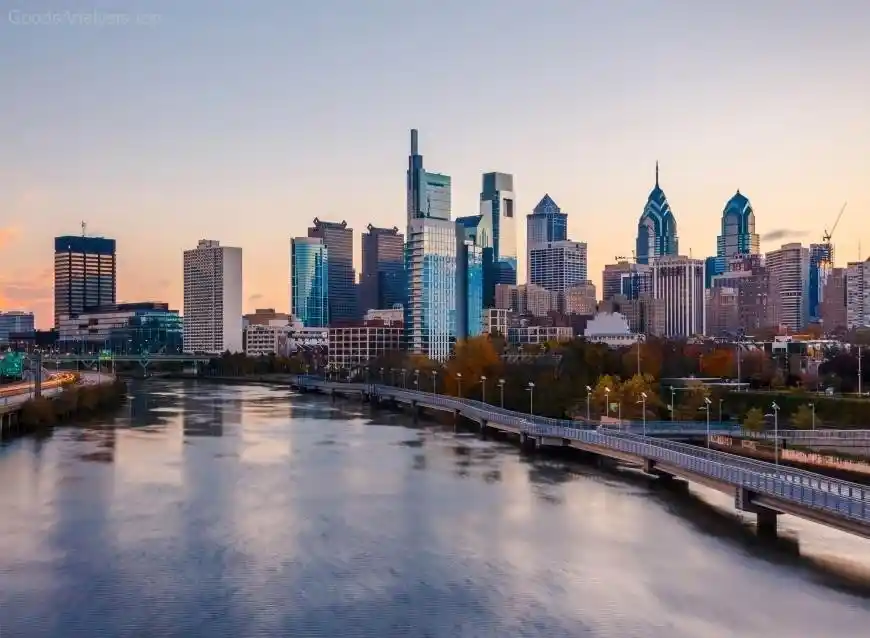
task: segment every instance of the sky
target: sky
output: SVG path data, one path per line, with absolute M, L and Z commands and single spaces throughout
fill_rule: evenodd
M 677 219 L 681 252 L 698 258 L 714 254 L 722 208 L 738 187 L 754 204 L 758 233 L 789 229 L 794 241 L 819 241 L 846 200 L 849 204 L 834 237 L 839 264 L 870 254 L 870 7 L 868 0 L 736 0 L 727 3 L 690 0 L 253 0 L 5 1 L 0 8 L 0 309 L 33 309 L 42 328 L 52 324 L 53 236 L 82 232 L 117 239 L 119 301 L 158 300 L 182 308 L 182 252 L 204 238 L 244 248 L 244 307 L 289 308 L 289 239 L 305 233 L 313 218 L 346 222 L 355 229 L 358 266 L 360 234 L 367 224 L 405 227 L 405 182 L 410 128 L 417 127 L 426 169 L 453 176 L 453 217 L 477 213 L 481 173 L 498 170 L 515 175 L 521 283 L 525 280 L 525 216 L 546 192 L 569 214 L 569 238 L 589 243 L 589 277 L 600 287 L 602 267 L 633 250 L 638 220 L 661 162 L 661 183 Z M 774 249 L 784 240 L 762 241 L 762 250 Z

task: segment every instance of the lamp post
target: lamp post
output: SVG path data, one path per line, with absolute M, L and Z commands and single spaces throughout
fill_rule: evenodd
M 533 381 L 528 383 L 528 387 L 530 394 L 530 409 L 529 414 L 533 416 L 534 415 L 533 406 L 533 398 L 535 385 Z
M 586 386 L 587 396 L 587 422 L 591 421 L 591 403 L 590 405 L 592 389 L 589 385 Z
M 724 399 L 720 397 L 719 402 L 719 422 L 721 426 L 721 424 L 723 420 L 723 403 Z
M 708 450 L 710 447 L 710 408 L 711 402 L 709 398 L 705 396 L 706 421 L 706 443 Z
M 644 392 L 641 393 L 642 411 L 643 432 L 643 436 L 647 436 L 646 423 L 646 404 L 647 394 Z
M 456 375 L 458 387 L 458 398 L 462 398 L 461 386 L 462 378 L 462 373 L 457 371 Z
M 403 389 L 406 389 L 406 376 L 407 370 L 404 368 L 401 369 L 402 379 L 402 385 Z
M 811 407 L 812 419 L 812 430 L 816 430 L 815 417 L 815 404 L 816 403 L 812 402 L 808 405 Z
M 503 410 L 504 407 L 504 392 L 505 380 L 504 378 L 500 378 L 498 382 L 498 383 L 500 387 L 500 405 Z
M 486 404 L 486 383 L 487 377 L 483 375 L 480 377 L 482 385 L 481 391 L 482 393 L 482 402 Z
M 437 394 L 437 379 L 438 371 L 433 369 L 432 373 L 433 379 L 433 394 Z
M 774 402 L 771 406 L 774 412 L 774 447 L 775 465 L 779 466 L 778 465 L 779 458 L 778 457 L 778 450 L 779 446 L 778 435 L 778 418 L 779 406 Z
M 675 390 L 674 386 L 670 386 L 671 396 L 670 411 L 671 421 L 675 421 Z
M 420 373 L 419 369 L 415 369 L 414 371 L 415 377 L 414 381 L 415 385 L 415 389 L 419 389 L 419 377 Z
M 380 374 L 381 382 L 383 385 L 384 381 L 384 376 L 385 370 L 382 366 L 380 369 Z
M 605 387 L 605 390 L 604 390 L 606 398 L 606 417 L 609 418 L 609 412 L 610 406 L 609 397 L 611 390 L 609 387 Z

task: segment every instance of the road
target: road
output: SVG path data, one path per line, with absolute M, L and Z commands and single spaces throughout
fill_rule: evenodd
M 23 403 L 32 397 L 33 389 L 33 384 L 29 382 L 23 382 L 0 387 L 0 411 L 6 411 Z M 52 375 L 42 383 L 42 396 L 53 396 L 62 391 L 64 385 L 75 381 L 76 377 L 73 373 L 62 372 Z M 112 375 L 95 373 L 80 373 L 79 378 L 79 383 L 85 385 L 93 385 L 110 380 Z

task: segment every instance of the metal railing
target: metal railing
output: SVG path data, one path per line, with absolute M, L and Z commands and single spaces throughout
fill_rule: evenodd
M 760 494 L 779 498 L 801 506 L 865 524 L 870 524 L 870 488 L 818 474 L 671 441 L 650 438 L 631 432 L 578 427 L 576 422 L 545 418 L 511 411 L 477 401 L 374 384 L 337 384 L 299 377 L 299 385 L 369 393 L 377 396 L 415 402 L 420 405 L 458 411 L 468 418 L 516 427 L 524 434 L 536 437 L 559 438 L 607 448 L 637 457 L 660 462 Z

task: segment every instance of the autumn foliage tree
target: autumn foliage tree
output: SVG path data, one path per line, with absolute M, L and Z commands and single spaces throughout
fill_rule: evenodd
M 478 336 L 457 343 L 454 357 L 447 364 L 444 376 L 444 386 L 447 394 L 458 396 L 461 384 L 462 396 L 478 398 L 482 396 L 481 387 L 483 382 L 482 377 L 487 377 L 487 387 L 493 387 L 502 370 L 502 361 L 488 336 Z
M 736 375 L 736 360 L 732 349 L 722 348 L 716 348 L 711 352 L 704 354 L 701 360 L 701 371 L 704 376 L 727 378 L 734 378 Z

